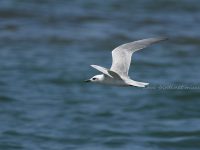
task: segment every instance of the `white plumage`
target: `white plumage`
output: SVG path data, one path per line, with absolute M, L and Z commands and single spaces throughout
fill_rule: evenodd
M 112 65 L 110 69 L 105 68 L 97 65 L 90 65 L 94 68 L 103 73 L 104 74 L 98 75 L 97 75 L 88 80 L 85 81 L 87 81 L 106 84 L 119 85 L 127 85 L 131 86 L 144 87 L 150 83 L 148 83 L 140 82 L 132 80 L 128 75 L 130 65 L 131 61 L 132 54 L 137 51 L 151 45 L 151 44 L 159 42 L 168 39 L 164 37 L 159 37 L 157 38 L 150 38 L 136 41 L 124 44 L 119 46 L 112 51 Z

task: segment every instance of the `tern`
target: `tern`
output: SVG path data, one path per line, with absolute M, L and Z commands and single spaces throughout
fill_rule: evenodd
M 84 80 L 87 82 L 98 83 L 111 85 L 122 86 L 129 86 L 142 87 L 146 87 L 149 83 L 135 81 L 130 78 L 128 74 L 132 56 L 133 53 L 137 51 L 147 47 L 153 44 L 167 39 L 166 37 L 157 37 L 153 38 L 149 38 L 136 41 L 128 43 L 123 44 L 115 48 L 112 52 L 112 64 L 110 69 L 105 68 L 97 65 L 92 65 L 90 66 L 101 72 L 103 74 L 93 76 L 93 77 L 88 80 Z

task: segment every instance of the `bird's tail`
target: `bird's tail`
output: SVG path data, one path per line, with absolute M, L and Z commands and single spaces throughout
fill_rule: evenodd
M 145 87 L 150 83 L 140 82 L 132 80 L 131 81 L 130 79 L 126 81 L 127 84 L 132 86 L 141 87 Z

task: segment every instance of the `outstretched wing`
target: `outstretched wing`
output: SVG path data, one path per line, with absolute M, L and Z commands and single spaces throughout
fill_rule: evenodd
M 157 38 L 150 38 L 136 41 L 128 43 L 121 45 L 113 50 L 112 53 L 112 65 L 110 69 L 111 70 L 115 72 L 121 76 L 127 77 L 131 61 L 132 54 L 136 51 L 137 51 L 146 47 L 154 43 L 156 43 L 168 39 L 164 37 L 159 37 Z
M 121 77 L 115 72 L 103 67 L 96 65 L 92 65 L 90 66 L 96 69 L 106 75 L 112 78 L 121 79 Z

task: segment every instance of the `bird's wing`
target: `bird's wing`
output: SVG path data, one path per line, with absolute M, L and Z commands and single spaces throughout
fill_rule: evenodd
M 121 79 L 120 75 L 113 71 L 109 70 L 108 71 L 108 72 L 111 76 L 115 78 L 115 79 L 122 80 L 122 77 Z
M 168 39 L 164 37 L 159 37 L 157 38 L 150 38 L 136 41 L 128 43 L 121 45 L 113 50 L 112 53 L 112 65 L 110 69 L 111 70 L 115 72 L 121 76 L 127 77 L 131 61 L 132 54 L 136 51 L 137 51 L 146 47 L 154 43 L 156 43 Z
M 121 77 L 115 72 L 103 67 L 96 65 L 92 65 L 90 66 L 96 69 L 106 75 L 112 78 L 121 79 Z

